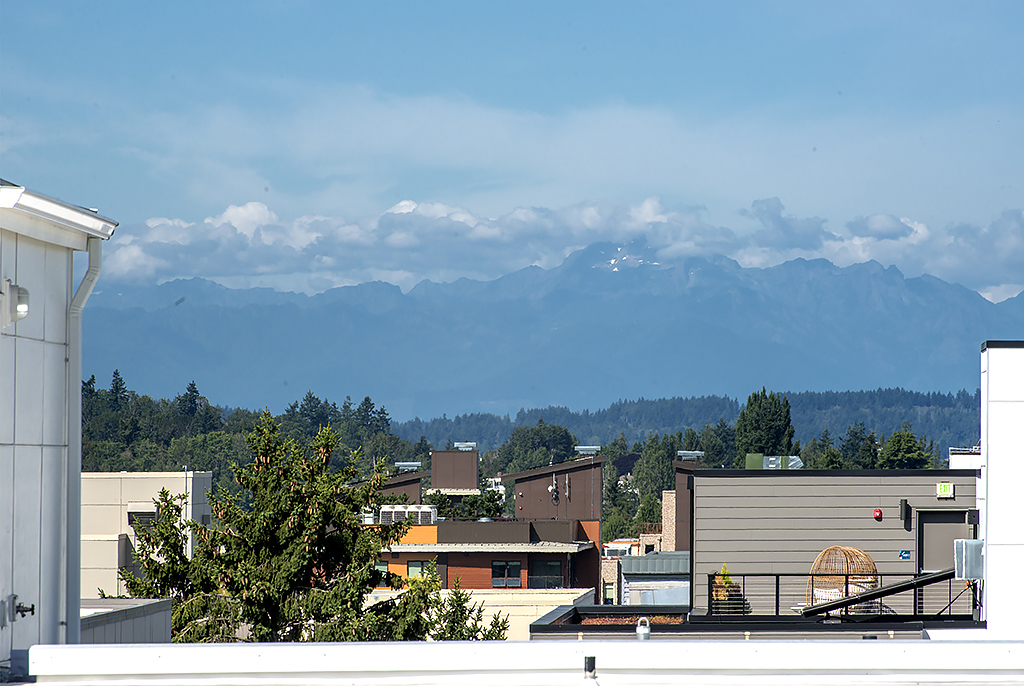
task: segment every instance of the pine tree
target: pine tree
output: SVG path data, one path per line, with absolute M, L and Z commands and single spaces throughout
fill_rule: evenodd
M 456 577 L 453 588 L 438 604 L 429 611 L 430 638 L 436 641 L 449 640 L 504 640 L 509 627 L 508 617 L 497 613 L 492 616 L 490 624 L 485 626 L 483 619 L 483 603 L 471 604 L 471 594 L 461 588 L 460 579 Z
M 794 429 L 791 424 L 789 403 L 785 396 L 767 392 L 763 387 L 761 392 L 755 392 L 750 395 L 736 422 L 736 467 L 744 468 L 747 453 L 759 453 L 763 455 L 790 455 L 793 447 Z

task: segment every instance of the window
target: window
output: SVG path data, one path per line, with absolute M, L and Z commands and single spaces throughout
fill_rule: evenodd
M 375 564 L 375 570 L 382 573 L 386 575 L 389 571 L 389 564 L 385 561 L 377 561 Z
M 533 560 L 530 566 L 529 587 L 537 589 L 552 588 L 563 588 L 561 561 L 555 560 Z
M 607 605 L 611 605 L 615 604 L 615 582 L 603 582 L 603 604 Z
M 492 561 L 491 565 L 492 569 L 492 587 L 521 587 L 521 561 Z
M 407 563 L 407 578 L 417 578 L 423 576 L 423 571 L 427 563 L 424 561 L 414 561 L 412 560 Z

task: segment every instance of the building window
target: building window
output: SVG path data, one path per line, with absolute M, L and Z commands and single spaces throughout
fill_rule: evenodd
M 492 587 L 512 587 L 517 588 L 521 587 L 521 561 L 492 561 L 491 565 L 492 569 Z
M 407 564 L 407 578 L 418 578 L 422 576 L 427 563 L 424 561 L 409 561 Z
M 557 588 L 563 588 L 563 581 L 561 567 L 561 561 L 555 560 L 533 560 L 530 566 L 529 587 L 534 589 Z
M 607 605 L 611 605 L 615 604 L 615 582 L 603 582 L 603 604 Z
M 375 570 L 385 575 L 385 579 L 389 569 L 389 564 L 385 561 L 377 561 L 375 564 Z

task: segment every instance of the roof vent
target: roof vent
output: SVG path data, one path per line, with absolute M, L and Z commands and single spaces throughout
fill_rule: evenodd
M 477 449 L 477 442 L 455 442 L 453 445 L 456 450 L 463 451 L 471 451 Z

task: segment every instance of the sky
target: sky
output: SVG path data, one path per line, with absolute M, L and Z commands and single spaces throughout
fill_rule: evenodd
M 105 283 L 154 283 L 200 275 L 231 287 L 266 286 L 309 293 L 377 279 L 409 289 L 421 280 L 490 279 L 530 265 L 556 266 L 572 251 L 598 241 L 627 242 L 640 236 L 667 258 L 723 253 L 750 268 L 821 256 L 843 266 L 873 259 L 913 276 L 928 273 L 1001 301 L 1024 287 L 1024 2 L 361 2 L 268 1 L 88 2 L 0 0 L 0 177 L 100 213 L 121 223 L 105 252 Z

